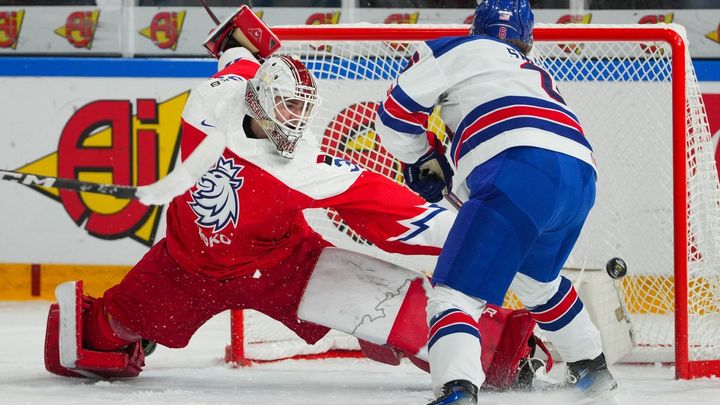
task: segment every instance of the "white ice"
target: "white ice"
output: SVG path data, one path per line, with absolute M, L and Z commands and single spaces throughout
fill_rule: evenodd
M 429 376 L 408 363 L 394 367 L 359 359 L 295 360 L 258 365 L 251 368 L 231 368 L 223 362 L 224 348 L 229 339 L 229 322 L 227 314 L 221 314 L 203 326 L 186 349 L 174 350 L 161 347 L 146 360 L 147 366 L 139 378 L 120 381 L 108 382 L 58 377 L 45 372 L 43 361 L 43 343 L 48 302 L 0 302 L 0 404 L 107 404 L 111 405 L 252 404 L 270 404 L 423 405 L 432 398 Z M 648 366 L 614 366 L 612 370 L 620 384 L 618 399 L 621 404 L 677 405 L 686 404 L 720 404 L 720 379 L 703 379 L 691 381 L 675 381 L 672 367 Z M 565 393 L 481 393 L 480 404 L 558 405 L 572 402 Z

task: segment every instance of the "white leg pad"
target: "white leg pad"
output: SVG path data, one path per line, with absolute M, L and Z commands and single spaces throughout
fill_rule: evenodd
M 61 283 L 56 287 L 55 294 L 58 303 L 60 314 L 59 341 L 60 361 L 61 366 L 70 369 L 75 369 L 76 363 L 78 359 L 78 339 L 77 310 L 76 281 Z
M 426 361 L 427 357 L 425 345 L 427 337 L 427 326 L 425 322 L 425 305 L 427 293 L 432 287 L 425 277 L 402 267 L 354 252 L 335 248 L 326 248 L 321 255 L 310 279 L 298 309 L 298 318 L 332 328 L 352 335 L 375 344 L 389 344 Z M 413 313 L 412 320 L 393 329 L 400 313 L 400 318 L 406 320 L 403 304 L 408 296 L 420 303 L 408 306 L 420 310 L 421 314 Z M 408 343 L 404 338 L 411 336 L 410 348 L 407 344 L 396 345 L 394 339 L 399 328 L 408 331 L 403 337 L 403 343 Z M 412 330 L 425 335 L 412 337 Z

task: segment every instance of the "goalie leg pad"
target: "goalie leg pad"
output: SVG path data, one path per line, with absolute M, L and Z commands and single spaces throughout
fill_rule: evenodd
M 397 364 L 401 357 L 408 357 L 412 363 L 425 371 L 429 371 L 427 345 L 429 332 L 426 310 L 428 291 L 434 291 L 425 277 L 401 267 L 357 253 L 335 248 L 325 248 L 322 253 L 311 275 L 298 310 L 298 318 L 351 334 L 360 339 L 362 349 L 368 358 L 388 364 Z M 526 310 L 512 310 L 487 304 L 476 329 L 482 337 L 482 357 L 477 337 L 474 341 L 486 375 L 485 385 L 494 389 L 506 389 L 516 387 L 520 366 L 533 352 L 531 340 L 535 322 Z M 480 313 L 477 309 L 470 321 Z M 548 362 L 547 372 L 552 363 Z
M 126 342 L 126 346 L 116 351 L 99 351 L 86 347 L 83 343 L 84 315 L 92 298 L 83 296 L 82 281 L 63 283 L 56 288 L 56 296 L 58 303 L 51 306 L 48 317 L 45 346 L 45 359 L 46 369 L 52 373 L 64 376 L 82 377 L 100 379 L 107 379 L 129 377 L 136 377 L 144 365 L 144 353 L 140 341 L 132 342 Z

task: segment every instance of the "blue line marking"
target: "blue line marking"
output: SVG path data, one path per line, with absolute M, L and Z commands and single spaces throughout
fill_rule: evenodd
M 211 58 L 137 58 L 63 57 L 0 56 L 0 77 L 30 76 L 35 77 L 51 76 L 56 77 L 94 77 L 203 78 L 209 77 L 217 72 L 217 61 Z M 586 75 L 592 80 L 607 80 L 600 77 L 609 73 L 613 80 L 630 80 L 653 81 L 668 80 L 670 69 L 667 63 L 646 61 L 650 66 L 649 73 L 641 75 L 636 71 L 641 62 L 632 60 L 620 61 L 594 60 L 586 62 L 582 68 L 576 67 L 570 59 L 550 59 L 542 66 L 553 73 L 555 79 L 560 81 L 569 80 L 580 75 Z M 393 79 L 396 72 L 400 71 L 406 62 L 404 59 L 363 57 L 350 60 L 331 57 L 323 61 L 315 60 L 305 60 L 308 67 L 320 79 L 354 79 L 383 80 Z M 720 60 L 694 60 L 693 62 L 699 81 L 720 81 Z M 617 69 L 621 65 L 628 69 Z
M 0 57 L 0 76 L 26 76 L 41 77 L 45 76 L 62 77 L 121 77 L 176 78 L 180 77 L 199 78 L 208 78 L 217 72 L 217 61 L 213 59 L 145 59 L 115 58 L 101 58 L 39 57 Z

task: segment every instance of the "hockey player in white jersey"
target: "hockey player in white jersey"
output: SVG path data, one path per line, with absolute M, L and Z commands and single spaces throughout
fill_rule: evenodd
M 549 74 L 526 57 L 532 46 L 533 14 L 527 0 L 483 0 L 478 4 L 469 36 L 443 38 L 422 43 L 379 106 L 376 128 L 386 148 L 405 164 L 405 182 L 428 201 L 439 201 L 445 191 L 453 191 L 464 202 L 441 253 L 432 279 L 436 284 L 428 303 L 429 351 L 433 388 L 438 398 L 430 404 L 476 404 L 477 389 L 485 380 L 480 364 L 481 337 L 475 324 L 486 304 L 501 304 L 508 288 L 512 288 L 568 364 L 567 384 L 584 397 L 612 396 L 617 385 L 605 363 L 599 333 L 568 279 L 560 276 L 560 270 L 575 243 L 595 199 L 595 166 L 591 147 L 575 114 L 562 98 Z M 426 136 L 428 117 L 437 105 L 441 107 L 441 116 L 450 131 L 451 142 L 447 156 L 437 142 Z

